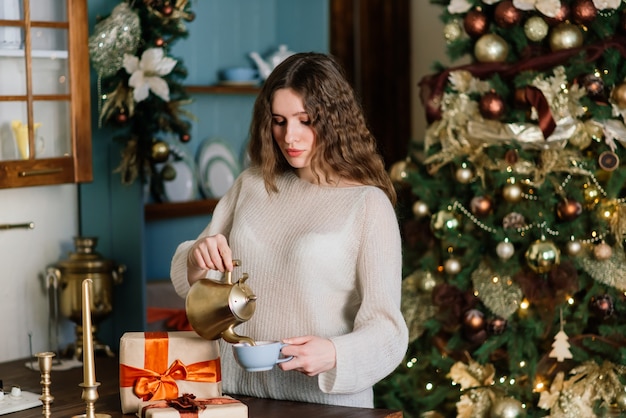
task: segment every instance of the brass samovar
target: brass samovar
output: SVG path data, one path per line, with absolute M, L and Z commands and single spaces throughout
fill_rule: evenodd
M 115 356 L 110 347 L 98 341 L 95 337 L 98 324 L 112 312 L 113 308 L 112 299 L 113 285 L 121 283 L 126 267 L 105 259 L 94 250 L 97 244 L 97 237 L 74 237 L 75 252 L 71 252 L 68 259 L 60 261 L 47 269 L 47 280 L 58 293 L 60 314 L 76 323 L 76 341 L 74 345 L 74 358 L 82 359 L 83 341 L 82 312 L 82 282 L 86 279 L 92 279 L 91 318 L 91 331 L 93 338 L 95 351 L 101 350 L 110 356 Z

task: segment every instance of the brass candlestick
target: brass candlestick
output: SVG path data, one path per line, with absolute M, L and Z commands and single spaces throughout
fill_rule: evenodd
M 50 392 L 50 387 L 51 383 L 50 372 L 52 368 L 52 359 L 56 354 L 52 352 L 42 352 L 37 354 L 39 369 L 41 374 L 42 396 L 39 397 L 43 404 L 43 408 L 42 415 L 46 418 L 51 418 L 51 410 L 50 406 L 54 399 Z
M 83 383 L 78 385 L 83 388 L 81 398 L 86 402 L 86 413 L 72 417 L 74 418 L 112 418 L 107 414 L 95 414 L 95 403 L 99 397 L 97 388 L 101 384 L 95 380 L 94 350 L 93 343 L 93 337 L 91 332 L 83 332 L 83 348 L 82 352 L 83 358 Z M 83 329 L 87 330 L 91 329 L 91 289 L 92 279 L 86 279 L 82 281 L 82 323 Z

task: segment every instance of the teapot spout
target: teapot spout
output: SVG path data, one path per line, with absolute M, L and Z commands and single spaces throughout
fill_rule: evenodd
M 256 345 L 254 340 L 248 337 L 238 335 L 234 331 L 234 326 L 230 325 L 226 330 L 221 333 L 221 337 L 226 341 L 233 344 L 242 343 L 246 343 L 253 346 Z
M 272 70 L 267 62 L 265 62 L 257 52 L 251 52 L 249 55 L 250 57 L 254 62 L 258 69 L 259 73 L 263 79 L 263 80 L 267 79 Z

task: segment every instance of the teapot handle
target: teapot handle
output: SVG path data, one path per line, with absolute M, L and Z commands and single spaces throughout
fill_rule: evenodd
M 231 285 L 233 284 L 232 279 L 232 272 L 228 271 L 226 271 L 225 274 L 225 283 Z M 236 267 L 241 265 L 241 261 L 239 260 L 233 260 L 233 266 Z
M 226 330 L 221 333 L 221 337 L 226 341 L 233 344 L 242 343 L 246 343 L 253 346 L 256 344 L 250 337 L 240 336 L 234 332 L 234 324 L 231 324 Z

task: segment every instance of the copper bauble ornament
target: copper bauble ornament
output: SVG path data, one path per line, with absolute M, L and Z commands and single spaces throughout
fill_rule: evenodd
M 593 311 L 601 317 L 605 319 L 611 316 L 614 312 L 614 305 L 613 300 L 610 295 L 605 294 L 605 295 L 594 297 L 590 300 L 590 304 Z
M 566 21 L 569 17 L 570 13 L 570 9 L 568 4 L 561 2 L 561 6 L 555 15 L 551 17 L 547 16 L 545 18 L 546 22 L 551 26 L 555 26 L 561 23 Z
M 458 182 L 463 184 L 467 184 L 471 182 L 474 178 L 474 174 L 472 170 L 466 164 L 462 164 L 461 167 L 458 168 L 455 173 L 455 177 Z
M 470 210 L 475 216 L 482 217 L 486 216 L 490 214 L 493 208 L 493 204 L 491 200 L 488 196 L 475 196 L 470 202 Z
M 468 12 L 465 16 L 463 22 L 463 26 L 467 34 L 471 37 L 477 37 L 481 36 L 487 32 L 488 26 L 488 21 L 487 17 L 481 10 L 473 9 Z
M 539 42 L 543 40 L 547 35 L 549 31 L 549 26 L 543 18 L 539 16 L 533 16 L 526 21 L 524 25 L 524 32 L 526 36 L 530 41 L 535 42 Z
M 457 258 L 453 257 L 452 257 L 445 261 L 444 265 L 444 269 L 447 274 L 451 275 L 455 275 L 459 273 L 461 271 L 462 267 L 460 262 Z
M 561 23 L 552 30 L 549 37 L 550 48 L 553 52 L 557 51 L 570 49 L 580 47 L 583 43 L 583 35 L 579 27 L 570 23 Z
M 597 74 L 587 74 L 581 78 L 581 83 L 584 87 L 588 95 L 593 99 L 600 98 L 604 95 L 604 87 L 605 87 L 603 79 Z
M 612 257 L 613 252 L 612 247 L 604 242 L 603 242 L 596 245 L 593 250 L 594 257 L 598 260 L 607 260 Z
M 156 38 L 154 42 L 154 45 L 158 47 L 163 47 L 165 43 L 164 39 L 160 37 L 158 38 Z
M 419 219 L 427 216 L 430 214 L 430 210 L 428 206 L 425 202 L 417 200 L 412 206 L 412 211 L 415 217 Z
M 568 241 L 565 247 L 566 253 L 571 256 L 576 256 L 580 254 L 583 248 L 581 241 L 573 239 L 569 241 Z
M 545 239 L 541 239 L 536 241 L 530 245 L 525 254 L 527 264 L 535 273 L 547 273 L 554 267 L 560 264 L 560 251 L 553 242 Z
M 500 259 L 505 260 L 505 261 L 511 258 L 514 254 L 515 250 L 514 245 L 507 240 L 506 240 L 497 244 L 496 249 L 496 253 Z
M 611 94 L 611 99 L 612 97 L 613 102 L 618 108 L 622 109 L 626 109 L 626 83 L 621 83 L 615 85 Z
M 468 330 L 475 331 L 481 330 L 485 328 L 485 321 L 484 314 L 480 310 L 474 309 L 469 309 L 463 316 L 463 324 L 464 328 Z
M 150 156 L 153 161 L 157 163 L 163 162 L 167 160 L 170 154 L 169 145 L 165 141 L 157 140 L 152 143 Z
M 556 210 L 557 215 L 559 219 L 566 221 L 572 221 L 579 217 L 582 212 L 582 204 L 576 200 L 568 198 L 560 201 L 557 205 Z
M 185 133 L 179 136 L 181 137 L 179 138 L 181 142 L 186 143 L 190 141 L 191 139 L 191 135 L 187 133 Z
M 489 320 L 487 325 L 487 329 L 491 335 L 499 335 L 503 333 L 506 329 L 507 325 L 507 320 L 503 318 L 499 317 L 496 317 Z
M 493 403 L 491 407 L 490 414 L 489 418 L 521 418 L 526 417 L 526 411 L 520 401 L 514 398 L 510 397 L 506 397 L 502 398 L 497 398 Z
M 573 4 L 571 8 L 571 17 L 573 21 L 577 23 L 586 25 L 592 22 L 596 17 L 598 12 L 592 0 L 576 0 Z
M 484 118 L 492 120 L 496 120 L 502 117 L 505 112 L 505 105 L 503 100 L 501 96 L 494 92 L 486 92 L 481 98 L 479 102 L 479 109 L 481 114 Z
M 120 125 L 124 124 L 128 122 L 128 115 L 124 110 L 120 110 L 115 116 L 114 118 L 116 123 L 120 124 Z
M 509 54 L 509 47 L 506 41 L 498 35 L 493 33 L 483 35 L 479 38 L 474 47 L 474 55 L 479 62 L 504 62 Z
M 509 28 L 517 25 L 521 21 L 522 15 L 522 11 L 514 6 L 512 0 L 504 0 L 497 4 L 494 13 L 494 19 L 497 25 L 503 28 Z

